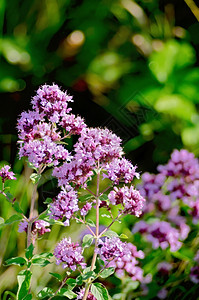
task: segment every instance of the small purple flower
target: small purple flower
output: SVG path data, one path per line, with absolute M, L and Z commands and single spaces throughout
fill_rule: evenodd
M 108 264 L 108 267 L 114 267 L 116 273 L 118 277 L 123 277 L 125 274 L 125 272 L 131 277 L 133 281 L 137 280 L 141 282 L 144 282 L 143 270 L 138 266 L 137 266 L 139 262 L 138 262 L 137 258 L 143 259 L 144 258 L 144 254 L 141 250 L 137 251 L 137 247 L 130 243 L 126 243 L 125 248 L 126 246 L 126 253 L 121 257 L 117 260 L 117 257 Z
M 28 141 L 30 142 L 24 144 L 24 146 L 20 148 L 19 154 L 20 158 L 24 156 L 28 157 L 29 161 L 29 162 L 33 163 L 36 168 L 37 168 L 43 165 L 54 164 L 54 166 L 58 165 L 60 161 L 69 160 L 70 160 L 71 157 L 68 151 L 62 145 L 58 145 L 52 141 L 50 137 L 46 136 L 41 140 L 36 140 Z
M 105 241 L 99 240 L 98 247 L 96 250 L 96 253 L 100 255 L 101 259 L 105 261 L 105 262 L 110 261 L 116 258 L 119 260 L 125 255 L 130 255 L 130 250 L 126 247 L 126 243 L 124 243 L 117 237 L 107 238 L 106 236 Z
M 115 187 L 114 190 L 111 191 L 108 196 L 109 199 L 111 204 L 115 205 L 122 204 L 123 208 L 123 212 L 126 214 L 130 214 L 134 215 L 138 217 L 141 215 L 143 206 L 145 201 L 145 199 L 140 195 L 139 191 L 135 190 L 133 186 L 129 187 L 125 186 L 121 188 L 119 188 Z
M 190 277 L 190 279 L 193 283 L 198 284 L 199 282 L 199 265 L 196 266 L 191 268 Z
M 75 152 L 80 154 L 85 158 L 93 160 L 93 163 L 97 166 L 97 162 L 105 163 L 110 161 L 115 158 L 120 158 L 123 153 L 121 145 L 121 139 L 113 133 L 107 129 L 93 128 L 84 128 L 81 133 L 81 135 L 78 141 L 75 145 Z
M 83 119 L 80 117 L 79 116 L 75 117 L 76 116 L 72 114 L 68 114 L 64 116 L 61 121 L 60 124 L 70 135 L 73 134 L 81 134 L 82 130 L 86 127 L 86 124 L 85 124 Z
M 142 176 L 142 184 L 139 185 L 138 188 L 140 192 L 143 197 L 147 197 L 149 201 L 151 200 L 152 196 L 160 191 L 162 186 L 164 183 L 166 178 L 165 175 L 159 174 L 155 175 L 155 174 L 144 173 Z
M 161 164 L 158 168 L 158 171 L 162 173 L 163 175 L 170 176 L 178 177 L 179 176 L 184 178 L 186 182 L 189 182 L 199 178 L 199 166 L 198 159 L 195 158 L 193 153 L 191 153 L 184 149 L 180 150 L 174 150 L 172 154 L 171 153 L 171 158 L 167 164 L 163 166 Z
M 53 123 L 59 123 L 60 119 L 72 110 L 70 109 L 72 108 L 68 108 L 68 102 L 72 102 L 72 96 L 70 96 L 65 92 L 61 91 L 61 89 L 55 84 L 51 85 L 44 85 L 40 87 L 37 91 L 36 96 L 34 96 L 31 102 L 33 106 L 33 110 L 34 108 L 41 116 L 45 117 L 51 121 Z
M 10 170 L 10 166 L 8 165 L 6 165 L 0 169 L 0 177 L 2 177 L 2 181 L 4 184 L 6 180 L 16 180 L 16 177 L 13 176 L 15 175 L 12 171 L 8 171 Z
M 82 300 L 84 295 L 85 289 L 86 288 L 83 288 L 78 292 L 76 300 L 77 299 Z M 89 292 L 87 298 L 87 300 L 97 300 L 89 290 Z
M 69 226 L 69 222 L 72 217 L 73 217 L 75 212 L 79 210 L 78 206 L 78 202 L 77 193 L 72 187 L 68 186 L 65 190 L 62 186 L 62 190 L 50 205 L 50 219 L 59 220 L 63 220 L 64 218 L 64 224 L 65 226 Z
M 160 299 L 165 299 L 167 296 L 168 292 L 169 291 L 164 288 L 162 289 L 157 293 L 157 297 Z
M 91 209 L 92 208 L 92 204 L 88 202 L 89 203 L 87 203 L 83 206 L 81 210 L 81 214 L 82 216 L 86 216 Z
M 71 243 L 71 238 L 65 238 L 60 242 L 58 243 L 54 251 L 54 257 L 55 255 L 57 265 L 60 265 L 58 264 L 63 263 L 63 268 L 68 268 L 72 270 L 73 271 L 75 271 L 78 265 L 85 269 L 86 265 L 84 262 L 84 258 L 82 255 L 82 249 L 77 242 L 75 245 L 72 241 Z
M 121 182 L 123 179 L 126 184 L 131 182 L 135 176 L 136 177 L 139 178 L 139 173 L 136 172 L 136 166 L 133 166 L 131 162 L 124 158 L 121 159 L 117 158 L 108 163 L 107 163 L 105 167 L 104 168 L 105 171 L 107 171 L 107 174 L 103 174 L 104 179 L 105 178 L 108 178 L 116 184 L 119 184 L 120 180 Z
M 146 236 L 147 240 L 151 242 L 154 249 L 156 249 L 159 247 L 163 249 L 170 247 L 170 251 L 174 252 L 178 250 L 182 245 L 182 244 L 179 240 L 181 237 L 179 230 L 178 230 L 170 225 L 170 223 L 163 221 L 157 221 L 151 224 L 149 224 L 145 223 L 147 222 L 141 221 L 141 228 L 138 224 L 140 223 L 137 223 L 133 229 L 133 232 L 139 232 L 142 234 L 146 234 Z
M 169 271 L 173 268 L 171 264 L 165 261 L 161 262 L 157 265 L 157 268 L 158 272 L 162 274 L 163 275 L 169 275 Z
M 51 230 L 50 228 L 46 228 L 50 226 L 51 225 L 47 222 L 42 220 L 38 220 L 34 222 L 33 222 L 31 230 L 32 234 L 36 235 L 38 233 L 39 237 L 40 236 L 46 233 L 46 232 L 50 232 Z M 20 232 L 20 233 L 24 231 L 27 233 L 28 227 L 28 222 L 24 220 L 20 222 L 18 232 Z

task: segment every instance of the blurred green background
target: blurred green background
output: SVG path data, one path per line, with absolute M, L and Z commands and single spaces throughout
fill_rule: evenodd
M 185 147 L 199 155 L 199 125 L 198 104 L 199 100 L 198 35 L 199 25 L 197 19 L 199 10 L 193 1 L 166 1 L 146 0 L 138 1 L 126 0 L 82 1 L 60 0 L 34 0 L 28 1 L 0 0 L 0 25 L 1 29 L 0 48 L 0 90 L 1 94 L 0 131 L 0 152 L 1 158 L 13 163 L 16 156 L 16 119 L 20 112 L 29 108 L 30 99 L 40 84 L 56 82 L 74 96 L 75 102 L 73 106 L 73 111 L 84 117 L 90 126 L 107 126 L 121 136 L 124 140 L 125 152 L 140 166 L 140 170 L 154 171 L 154 166 L 161 162 L 166 162 L 173 148 Z
M 0 0 L 0 97 L 1 101 L 0 118 L 0 159 L 12 164 L 15 172 L 20 173 L 23 169 L 23 174 L 13 188 L 14 192 L 20 199 L 23 207 L 26 211 L 32 188 L 28 181 L 30 170 L 23 167 L 23 163 L 17 160 L 17 145 L 16 119 L 21 112 L 30 108 L 30 99 L 41 84 L 55 82 L 74 96 L 73 112 L 84 117 L 89 126 L 106 126 L 122 137 L 126 154 L 138 168 L 142 172 L 155 170 L 157 164 L 166 162 L 174 148 L 186 148 L 199 156 L 199 70 L 198 61 L 199 39 L 199 9 L 194 1 L 184 0 L 165 1 L 149 0 L 136 1 L 126 0 L 86 0 L 82 1 L 62 0 Z M 15 238 L 15 225 L 1 232 L 1 255 L 2 261 L 16 253 L 16 246 L 19 255 L 23 252 L 26 237 Z M 58 235 L 58 227 L 53 227 L 49 239 L 40 242 L 43 249 L 53 247 Z M 0 275 L 0 280 L 3 288 L 9 287 L 7 280 L 11 275 L 14 279 L 18 269 L 2 269 L 8 273 Z M 1 209 L 1 214 L 5 219 L 11 215 L 7 202 Z M 50 191 L 52 187 L 46 187 L 45 191 Z M 50 280 L 46 274 L 44 281 Z

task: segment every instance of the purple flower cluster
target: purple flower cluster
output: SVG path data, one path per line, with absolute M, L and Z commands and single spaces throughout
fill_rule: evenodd
M 76 300 L 77 299 L 82 300 L 85 292 L 85 288 L 83 288 L 78 292 Z M 97 300 L 89 290 L 89 292 L 87 298 L 87 300 Z
M 38 234 L 40 236 L 46 233 L 46 232 L 50 232 L 52 230 L 49 228 L 47 228 L 51 225 L 47 222 L 42 220 L 38 220 L 34 222 L 33 222 L 31 230 L 32 234 L 34 235 Z M 20 222 L 18 232 L 23 232 L 23 231 L 27 233 L 28 227 L 28 222 L 24 220 Z
M 163 221 L 157 221 L 151 224 L 147 224 L 146 222 L 142 221 L 143 222 L 139 222 L 134 226 L 133 231 L 133 233 L 138 232 L 139 232 L 146 235 L 147 240 L 151 242 L 154 249 L 156 249 L 159 247 L 163 249 L 170 248 L 170 251 L 174 252 L 178 250 L 182 246 L 182 242 L 178 240 L 181 238 L 180 231 L 170 225 L 170 223 Z
M 69 114 L 72 108 L 68 108 L 68 102 L 72 102 L 72 97 L 61 91 L 57 85 L 53 84 L 54 85 L 45 85 L 38 89 L 36 96 L 32 100 L 33 111 L 23 112 L 18 120 L 17 128 L 19 133 L 19 142 L 20 148 L 19 153 L 19 157 L 28 157 L 29 161 L 37 168 L 44 165 L 48 165 L 52 164 L 56 166 L 61 162 L 70 160 L 69 152 L 65 149 L 63 145 L 59 145 L 60 140 L 62 139 L 61 134 L 57 129 L 61 127 L 67 131 L 67 136 L 73 134 L 81 134 L 82 129 L 86 127 L 84 121 L 79 117 L 76 118 L 73 114 Z
M 158 171 L 162 174 L 166 176 L 180 177 L 185 179 L 188 182 L 192 181 L 196 179 L 199 179 L 199 167 L 198 160 L 195 158 L 193 153 L 191 153 L 184 149 L 183 149 L 179 151 L 175 149 L 171 155 L 171 158 L 167 164 L 163 166 L 161 164 L 158 168 Z
M 180 216 L 183 204 L 189 207 L 188 211 L 193 223 L 197 223 L 199 218 L 199 164 L 198 159 L 195 158 L 193 153 L 190 153 L 186 150 L 174 150 L 171 156 L 171 158 L 166 165 L 157 167 L 159 172 L 157 175 L 146 173 L 142 175 L 142 183 L 139 188 L 141 195 L 147 199 L 143 212 L 146 213 L 153 210 L 158 218 L 164 213 L 164 217 L 169 221 L 180 227 L 184 232 L 189 230 L 186 224 L 186 218 Z M 177 220 L 178 224 L 175 224 Z
M 199 282 L 199 250 L 198 250 L 194 258 L 194 260 L 197 264 L 196 266 L 192 267 L 190 273 L 190 277 L 191 281 L 195 283 L 196 284 L 198 284 Z
M 87 267 L 86 266 L 85 262 L 84 264 L 84 259 L 82 255 L 82 249 L 77 242 L 75 245 L 72 241 L 71 243 L 71 238 L 65 238 L 60 242 L 58 243 L 54 251 L 54 255 L 56 259 L 56 263 L 59 265 L 61 263 L 63 263 L 63 268 L 67 268 L 73 270 L 71 271 L 75 271 L 78 265 L 79 265 L 83 268 Z
M 0 177 L 2 178 L 2 182 L 5 183 L 6 180 L 12 180 L 12 179 L 16 180 L 16 177 L 13 176 L 15 175 L 12 171 L 8 171 L 10 170 L 10 166 L 8 165 L 6 165 L 0 169 Z
M 63 220 L 65 226 L 69 226 L 70 222 L 70 220 L 73 216 L 75 212 L 79 210 L 78 203 L 77 193 L 72 187 L 68 186 L 65 190 L 62 186 L 62 190 L 53 201 L 54 202 L 50 204 L 50 219 L 59 220 Z
M 65 149 L 62 145 L 58 145 L 52 141 L 50 137 L 45 137 L 41 140 L 34 140 L 28 143 L 25 143 L 23 147 L 20 148 L 19 152 L 19 156 L 22 157 L 24 156 L 29 158 L 29 162 L 33 163 L 36 168 L 39 168 L 39 166 L 44 165 L 48 165 L 53 163 L 54 166 L 56 166 L 62 161 L 70 160 L 70 156 L 68 150 Z
M 123 213 L 126 214 L 130 214 L 134 215 L 138 217 L 141 215 L 143 206 L 145 201 L 145 199 L 140 195 L 139 191 L 135 190 L 133 186 L 129 187 L 125 186 L 121 188 L 119 188 L 115 187 L 114 190 L 111 191 L 108 196 L 109 199 L 111 204 L 115 205 L 122 204 L 123 208 Z
M 65 163 L 61 166 L 54 169 L 53 176 L 57 177 L 59 185 L 63 185 L 67 184 L 71 182 L 77 186 L 81 186 L 86 187 L 86 182 L 94 173 L 94 169 L 100 166 L 106 165 L 105 163 L 121 156 L 122 154 L 122 149 L 120 145 L 121 141 L 120 138 L 107 129 L 84 128 L 82 131 L 77 143 L 74 146 L 74 155 L 70 163 Z
M 107 174 L 104 173 L 102 177 L 107 178 L 114 182 L 114 184 L 119 184 L 119 182 L 124 181 L 126 184 L 132 182 L 133 178 L 135 177 L 139 178 L 139 173 L 138 173 L 135 171 L 137 167 L 132 165 L 131 162 L 124 158 L 120 159 L 116 158 L 109 163 L 108 162 L 104 168 L 105 171 L 107 171 Z
M 64 116 L 71 111 L 71 108 L 68 108 L 68 102 L 73 102 L 72 97 L 73 96 L 69 96 L 66 92 L 62 92 L 59 87 L 55 84 L 51 85 L 44 85 L 40 88 L 37 91 L 36 96 L 34 96 L 31 102 L 34 110 L 40 114 L 41 116 L 45 116 L 46 117 L 53 123 L 59 123 L 61 117 Z
M 144 258 L 144 254 L 142 250 L 137 251 L 137 247 L 130 243 L 125 244 L 126 249 L 125 254 L 117 260 L 117 258 L 112 261 L 108 264 L 108 267 L 114 267 L 116 273 L 118 277 L 123 277 L 125 274 L 125 272 L 131 277 L 133 281 L 137 280 L 141 282 L 144 282 L 143 270 L 138 266 L 137 266 L 139 262 L 138 262 L 137 258 L 142 259 Z
M 82 207 L 81 211 L 81 215 L 84 216 L 86 216 L 91 209 L 92 208 L 92 204 L 88 202 Z
M 101 259 L 105 262 L 113 260 L 116 258 L 119 260 L 125 255 L 130 255 L 130 250 L 126 247 L 126 243 L 124 243 L 117 237 L 107 238 L 107 236 L 103 242 L 101 239 L 100 239 L 98 243 L 98 248 L 96 249 L 96 253 L 99 254 Z
M 89 160 L 92 160 L 94 165 L 97 161 L 101 162 L 108 162 L 115 158 L 122 157 L 120 156 L 124 153 L 123 152 L 121 145 L 121 139 L 109 130 L 108 129 L 94 128 L 84 128 L 79 139 L 77 144 L 75 145 L 75 149 L 76 153 L 80 153 Z

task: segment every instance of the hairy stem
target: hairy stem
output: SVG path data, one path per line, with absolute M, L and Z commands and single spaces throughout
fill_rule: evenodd
M 99 162 L 98 160 L 98 165 L 97 182 L 96 200 L 96 232 L 95 237 L 96 235 L 95 241 L 95 245 L 94 252 L 91 264 L 91 269 L 89 270 L 93 271 L 95 268 L 95 266 L 97 255 L 96 251 L 95 251 L 97 248 L 99 237 L 99 194 L 100 176 Z M 85 287 L 85 290 L 84 295 L 82 300 L 86 300 L 89 292 L 89 289 L 91 284 L 91 280 L 90 277 Z
M 37 191 L 38 183 L 34 185 L 33 190 L 33 191 L 31 199 L 31 205 L 30 209 L 28 225 L 27 234 L 27 248 L 29 247 L 31 243 L 34 243 L 32 236 L 32 231 L 31 233 L 32 228 L 33 218 L 35 206 L 36 195 Z

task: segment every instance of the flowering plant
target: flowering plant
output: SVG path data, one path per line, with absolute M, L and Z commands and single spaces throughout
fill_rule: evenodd
M 49 264 L 54 254 L 57 265 L 61 264 L 65 270 L 65 275 L 62 279 L 59 273 L 51 273 L 54 277 L 62 282 L 56 291 L 47 286 L 38 292 L 37 297 L 50 299 L 58 295 L 70 298 L 106 300 L 109 296 L 106 287 L 98 280 L 108 277 L 115 272 L 120 276 L 126 271 L 133 280 L 144 281 L 143 271 L 138 265 L 137 257 L 143 259 L 144 253 L 136 248 L 133 244 L 121 241 L 127 237 L 124 235 L 118 236 L 116 232 L 109 229 L 116 222 L 120 222 L 121 218 L 126 215 L 140 216 L 145 200 L 132 184 L 134 177 L 139 178 L 139 174 L 134 166 L 124 157 L 120 138 L 106 128 L 89 128 L 81 117 L 72 114 L 69 105 L 73 100 L 67 93 L 62 91 L 56 84 L 41 86 L 31 101 L 32 109 L 27 112 L 23 112 L 18 120 L 17 128 L 19 133 L 19 158 L 25 157 L 33 171 L 30 178 L 34 186 L 31 199 L 29 217 L 24 213 L 16 199 L 6 191 L 5 182 L 11 179 L 15 179 L 14 174 L 6 164 L 0 171 L 0 175 L 2 179 L 2 187 L 1 192 L 12 205 L 16 212 L 5 224 L 14 221 L 20 221 L 19 232 L 27 232 L 27 247 L 25 251 L 25 257 L 19 257 L 11 258 L 6 261 L 6 265 L 17 264 L 25 268 L 17 275 L 18 283 L 17 300 L 32 300 L 31 282 L 32 272 L 32 265 L 38 265 L 44 267 Z M 58 224 L 66 227 L 70 224 L 73 219 L 79 224 L 84 224 L 89 233 L 84 235 L 81 244 L 73 242 L 70 237 L 64 237 L 56 246 L 53 254 L 48 252 L 40 254 L 36 253 L 36 246 L 37 238 L 50 231 L 50 225 Z M 52 169 L 52 176 L 56 178 L 60 189 L 58 195 L 52 199 L 47 199 L 47 209 L 39 214 L 36 209 L 37 189 L 45 173 L 48 168 Z M 71 153 L 67 148 L 67 140 L 77 134 L 77 140 Z M 92 254 L 91 264 L 85 261 L 84 254 L 86 248 L 92 248 Z M 106 227 L 100 228 L 100 217 L 110 219 L 109 223 Z M 95 214 L 95 220 L 90 220 L 89 215 L 92 210 Z M 96 182 L 95 190 L 90 188 L 92 182 Z M 106 210 L 107 214 L 101 215 L 100 210 Z M 78 275 L 74 278 L 73 271 Z

